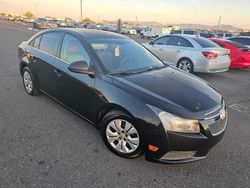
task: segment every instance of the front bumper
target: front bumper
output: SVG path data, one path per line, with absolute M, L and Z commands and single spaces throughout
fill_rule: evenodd
M 145 156 L 146 160 L 159 162 L 166 163 L 183 163 L 190 162 L 202 159 L 206 157 L 209 150 L 219 142 L 223 137 L 226 128 L 227 120 L 227 113 L 225 109 L 226 115 L 225 117 L 221 117 L 221 113 L 214 115 L 210 118 L 200 121 L 200 129 L 201 129 L 200 133 L 196 134 L 185 133 L 167 132 L 165 134 L 161 133 L 154 133 L 150 135 L 151 139 L 149 137 L 150 144 L 158 147 L 159 148 L 157 152 L 153 152 L 146 148 L 146 152 Z

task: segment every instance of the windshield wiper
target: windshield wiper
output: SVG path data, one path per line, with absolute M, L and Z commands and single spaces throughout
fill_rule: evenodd
M 138 72 L 132 71 L 128 72 L 130 71 L 126 72 L 118 72 L 108 73 L 111 75 L 119 75 L 123 76 L 135 74 Z
M 150 71 L 155 70 L 161 69 L 167 67 L 165 66 L 159 66 L 155 67 L 149 67 L 138 70 L 133 71 L 119 72 L 110 73 L 110 75 L 118 75 L 125 76 L 135 74 L 137 74 Z

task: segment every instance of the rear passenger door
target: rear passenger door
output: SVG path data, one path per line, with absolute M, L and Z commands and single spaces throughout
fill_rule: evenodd
M 57 90 L 56 81 L 60 75 L 61 74 L 56 71 L 56 66 L 58 63 L 58 59 L 59 47 L 62 37 L 63 36 L 61 32 L 48 32 L 41 35 L 41 39 L 39 45 L 37 46 L 39 49 L 37 53 L 34 53 L 34 62 L 33 66 L 36 76 L 38 80 L 38 84 L 40 89 L 49 95 L 55 98 L 57 94 Z

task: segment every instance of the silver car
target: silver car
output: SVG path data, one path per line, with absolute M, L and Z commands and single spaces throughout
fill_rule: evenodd
M 144 45 L 148 49 L 157 56 L 163 61 L 168 64 L 176 66 L 184 71 L 192 73 L 193 72 L 205 72 L 209 73 L 218 72 L 223 72 L 228 70 L 231 62 L 229 55 L 230 51 L 221 47 L 215 43 L 207 39 L 202 37 L 182 35 L 167 35 L 156 39 Z

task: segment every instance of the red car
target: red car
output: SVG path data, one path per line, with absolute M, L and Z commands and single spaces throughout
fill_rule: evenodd
M 246 68 L 250 67 L 250 49 L 247 47 L 239 43 L 233 41 L 221 39 L 215 38 L 213 38 L 209 40 L 211 40 L 216 43 L 222 47 L 230 50 L 230 54 L 231 62 L 230 68 Z

